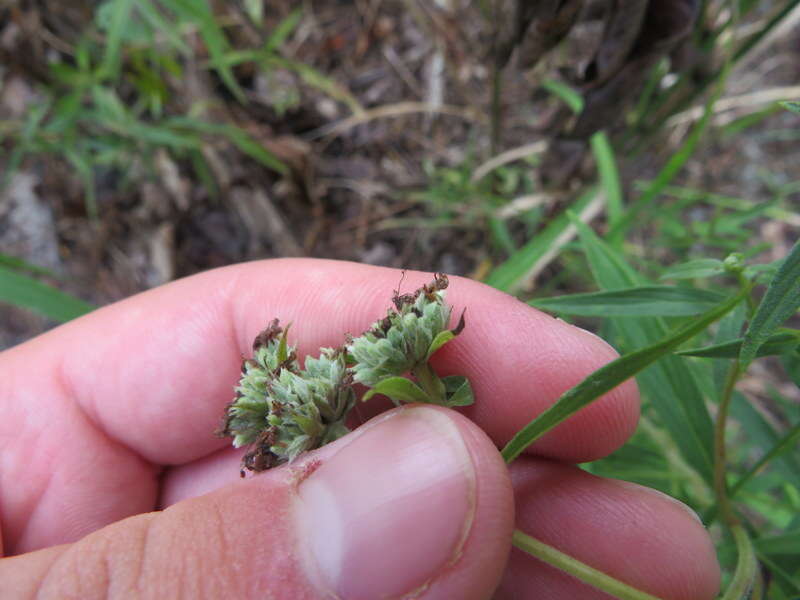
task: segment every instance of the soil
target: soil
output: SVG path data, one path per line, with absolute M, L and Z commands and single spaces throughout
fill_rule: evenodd
M 133 162 L 128 172 L 110 168 L 97 175 L 97 218 L 87 216 L 85 191 L 73 168 L 57 157 L 29 157 L 0 194 L 0 251 L 49 269 L 57 286 L 99 306 L 193 273 L 237 262 L 279 256 L 309 256 L 352 260 L 365 263 L 477 276 L 505 258 L 487 234 L 485 201 L 477 197 L 437 198 L 437 168 L 469 173 L 496 154 L 542 139 L 557 104 L 537 85 L 544 75 L 587 60 L 581 46 L 598 35 L 589 22 L 534 69 L 526 69 L 515 56 L 502 72 L 500 101 L 502 126 L 492 141 L 492 26 L 474 3 L 461 1 L 323 0 L 304 3 L 303 18 L 285 44 L 284 56 L 312 67 L 348 91 L 365 110 L 362 114 L 304 81 L 297 71 L 275 68 L 268 71 L 236 71 L 249 99 L 245 106 L 234 101 L 207 71 L 175 84 L 174 94 L 222 98 L 218 117 L 244 129 L 292 167 L 289 175 L 281 176 L 244 156 L 226 140 L 209 140 L 203 150 L 217 188 L 215 195 L 195 177 L 190 162 L 160 150 L 149 165 Z M 792 206 L 800 207 L 793 183 L 800 178 L 796 115 L 779 112 L 731 140 L 712 135 L 682 172 L 681 183 L 711 192 L 767 202 L 781 189 Z M 91 3 L 41 2 L 20 2 L 15 17 L 0 17 L 0 122 L 19 119 L 41 95 L 41 74 L 59 50 L 53 39 L 72 43 L 89 22 Z M 773 38 L 730 78 L 725 96 L 737 96 L 796 84 L 800 73 L 798 26 L 790 26 Z M 687 124 L 666 125 L 637 156 L 622 163 L 626 190 L 633 195 L 635 180 L 651 178 L 685 138 Z M 11 347 L 55 325 L 27 311 L 0 305 L 0 349 Z M 797 219 L 764 221 L 759 234 L 772 244 L 772 257 L 782 256 L 796 236 Z M 523 180 L 506 193 L 511 197 L 541 190 L 539 166 L 517 162 Z M 585 180 L 580 168 L 576 175 L 548 190 L 545 201 L 552 211 Z M 296 2 L 268 2 L 264 30 L 269 30 L 289 14 Z M 715 118 L 724 121 L 764 106 L 756 97 Z M 231 27 L 231 36 L 246 45 L 253 32 L 246 27 Z M 39 38 L 22 35 L 19 15 L 36 28 Z M 529 232 L 510 221 L 512 233 L 520 243 Z M 4 169 L 10 147 L 0 145 L 0 169 Z

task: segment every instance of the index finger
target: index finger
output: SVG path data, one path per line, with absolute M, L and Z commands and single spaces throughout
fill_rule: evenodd
M 74 401 L 104 433 L 154 464 L 179 464 L 202 457 L 225 444 L 211 436 L 237 380 L 242 356 L 249 354 L 253 337 L 273 318 L 292 324 L 290 341 L 298 346 L 298 355 L 316 354 L 320 346 L 340 346 L 345 333 L 358 334 L 384 315 L 401 275 L 397 270 L 330 261 L 286 259 L 245 264 L 204 273 L 137 296 L 101 310 L 11 351 L 7 358 L 16 364 L 18 378 L 29 381 L 39 373 L 55 370 Z M 471 280 L 453 278 L 447 295 L 457 314 L 466 306 L 468 324 L 461 335 L 435 355 L 434 366 L 444 374 L 467 374 L 475 392 L 476 404 L 465 411 L 500 445 L 583 377 L 616 356 L 611 348 L 593 335 L 537 311 L 507 295 Z M 533 453 L 569 461 L 586 461 L 605 455 L 623 443 L 635 426 L 638 415 L 638 398 L 634 384 L 628 382 L 577 414 L 535 444 Z M 403 284 L 411 290 L 430 280 L 430 274 L 408 273 Z

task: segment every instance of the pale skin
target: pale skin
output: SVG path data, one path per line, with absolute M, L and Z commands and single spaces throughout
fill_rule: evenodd
M 64 597 L 103 598 L 153 597 L 326 598 L 303 567 L 290 516 L 297 487 L 297 468 L 325 463 L 335 453 L 338 442 L 301 461 L 290 478 L 287 466 L 239 480 L 240 453 L 213 435 L 254 337 L 274 316 L 292 324 L 291 339 L 301 356 L 341 343 L 344 332 L 359 333 L 384 314 L 400 278 L 400 271 L 327 261 L 281 260 L 245 264 L 216 270 L 170 284 L 105 308 L 0 354 L 0 509 L 1 523 L 0 598 Z M 453 277 L 447 295 L 457 314 L 466 306 L 467 328 L 432 359 L 439 374 L 467 374 L 475 392 L 476 404 L 460 413 L 437 408 L 459 433 L 475 467 L 477 490 L 469 533 L 454 560 L 428 578 L 419 598 L 598 599 L 609 597 L 515 550 L 509 556 L 511 528 L 516 527 L 633 586 L 667 600 L 711 600 L 719 589 L 719 568 L 706 529 L 680 504 L 640 487 L 590 476 L 573 464 L 603 457 L 622 445 L 636 427 L 640 405 L 634 382 L 625 383 L 545 436 L 512 465 L 510 480 L 497 450 L 512 434 L 592 371 L 616 356 L 601 339 L 546 315 L 481 284 Z M 410 291 L 431 279 L 429 274 L 407 273 L 401 291 Z M 381 409 L 361 407 L 363 419 Z

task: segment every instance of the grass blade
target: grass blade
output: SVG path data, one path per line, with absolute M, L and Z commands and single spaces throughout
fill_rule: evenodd
M 219 25 L 209 5 L 207 0 L 171 0 L 170 7 L 180 12 L 186 17 L 196 23 L 211 58 L 211 63 L 230 92 L 242 103 L 246 103 L 246 95 L 239 85 L 230 66 L 226 62 L 225 57 L 230 48 L 224 32 Z
M 717 79 L 717 85 L 706 102 L 703 115 L 690 133 L 681 147 L 673 154 L 642 195 L 634 202 L 630 203 L 625 214 L 609 231 L 607 235 L 608 239 L 615 239 L 631 226 L 641 211 L 647 208 L 661 193 L 680 171 L 694 153 L 710 122 L 713 114 L 713 106 L 722 92 L 731 66 L 727 64 Z
M 303 12 L 302 8 L 296 8 L 275 27 L 270 34 L 263 48 L 264 52 L 271 53 L 279 49 L 296 28 L 301 20 Z
M 773 334 L 759 348 L 756 355 L 758 357 L 781 354 L 792 350 L 800 346 L 800 331 L 787 329 Z M 678 355 L 711 358 L 738 358 L 744 339 L 739 338 L 728 342 L 697 348 L 688 349 L 677 352 Z
M 726 298 L 721 294 L 703 289 L 666 286 L 640 286 L 618 290 L 577 294 L 532 300 L 528 303 L 537 308 L 563 314 L 582 316 L 617 317 L 668 316 L 693 316 L 705 312 Z
M 766 293 L 748 326 L 740 352 L 739 359 L 744 371 L 756 356 L 759 347 L 768 340 L 774 331 L 785 321 L 797 311 L 800 306 L 800 240 L 795 244 L 769 285 Z
M 0 301 L 7 302 L 16 306 L 32 310 L 56 321 L 64 322 L 85 314 L 94 309 L 92 305 L 50 286 L 31 278 L 0 266 Z
M 638 380 L 643 397 L 650 402 L 688 463 L 710 484 L 713 477 L 713 425 L 702 392 L 702 387 L 684 359 L 676 356 L 664 356 L 660 361 L 639 374 Z M 580 223 L 576 223 L 592 273 L 599 286 L 605 290 L 616 290 L 641 285 L 645 282 L 617 251 L 598 237 L 590 228 Z M 611 324 L 621 338 L 623 351 L 629 351 L 651 345 L 667 336 L 670 330 L 663 319 L 651 317 L 612 319 Z
M 606 134 L 601 131 L 591 136 L 591 145 L 599 173 L 601 185 L 605 193 L 606 198 L 608 222 L 610 227 L 615 227 L 622 217 L 623 211 L 623 192 L 613 148 Z
M 48 269 L 28 262 L 15 256 L 11 256 L 6 254 L 0 253 L 0 267 L 4 266 L 15 271 L 26 271 L 34 275 L 41 275 L 55 278 L 57 275 Z
M 794 448 L 798 440 L 800 440 L 800 422 L 790 429 L 788 433 L 781 438 L 752 468 L 739 479 L 731 489 L 729 493 L 729 497 L 733 497 L 747 482 L 770 462 L 775 458 L 779 457 L 787 451 Z M 795 548 L 796 552 L 800 553 L 800 543 Z
M 557 244 L 559 240 L 569 235 L 571 225 L 566 210 L 550 222 L 543 230 L 532 237 L 526 244 L 493 270 L 486 279 L 485 283 L 503 291 L 512 292 L 519 288 L 528 275 L 536 266 L 538 262 L 548 255 Z M 595 200 L 599 192 L 598 188 L 592 188 L 573 202 L 569 209 L 579 214 L 584 212 Z
M 741 292 L 694 320 L 680 327 L 673 333 L 657 343 L 645 348 L 632 352 L 613 361 L 589 375 L 580 383 L 563 394 L 556 403 L 546 410 L 517 433 L 501 452 L 506 462 L 511 462 L 529 445 L 570 416 L 670 352 L 689 339 L 693 337 L 734 308 L 745 297 L 745 292 Z
M 575 89 L 560 81 L 552 79 L 547 79 L 542 83 L 542 87 L 558 98 L 563 102 L 576 114 L 581 113 L 584 107 L 584 99 Z
M 105 45 L 105 50 L 99 70 L 98 76 L 102 79 L 115 77 L 119 70 L 121 49 L 125 31 L 130 22 L 134 0 L 117 0 L 107 8 L 110 12 L 110 19 L 107 30 Z

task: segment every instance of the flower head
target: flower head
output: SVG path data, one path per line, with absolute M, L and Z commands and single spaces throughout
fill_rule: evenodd
M 356 363 L 352 369 L 354 381 L 371 387 L 384 379 L 405 374 L 429 358 L 434 340 L 447 329 L 452 309 L 445 302 L 445 290 L 448 284 L 447 276 L 437 275 L 433 283 L 426 285 L 415 293 L 401 296 L 396 294 L 394 298 L 395 309 L 390 309 L 387 317 L 377 322 L 361 336 L 350 341 L 345 348 Z
M 234 447 L 255 444 L 243 459 L 243 467 L 258 471 L 292 460 L 301 453 L 321 446 L 349 432 L 344 422 L 348 412 L 355 402 L 343 351 L 323 348 L 319 358 L 307 357 L 304 370 L 300 368 L 296 358 L 295 349 L 287 344 L 285 331 L 280 328 L 276 319 L 256 340 L 254 358 L 244 361 L 242 375 L 236 390 L 236 399 L 227 407 L 225 421 L 220 433 L 232 437 Z

